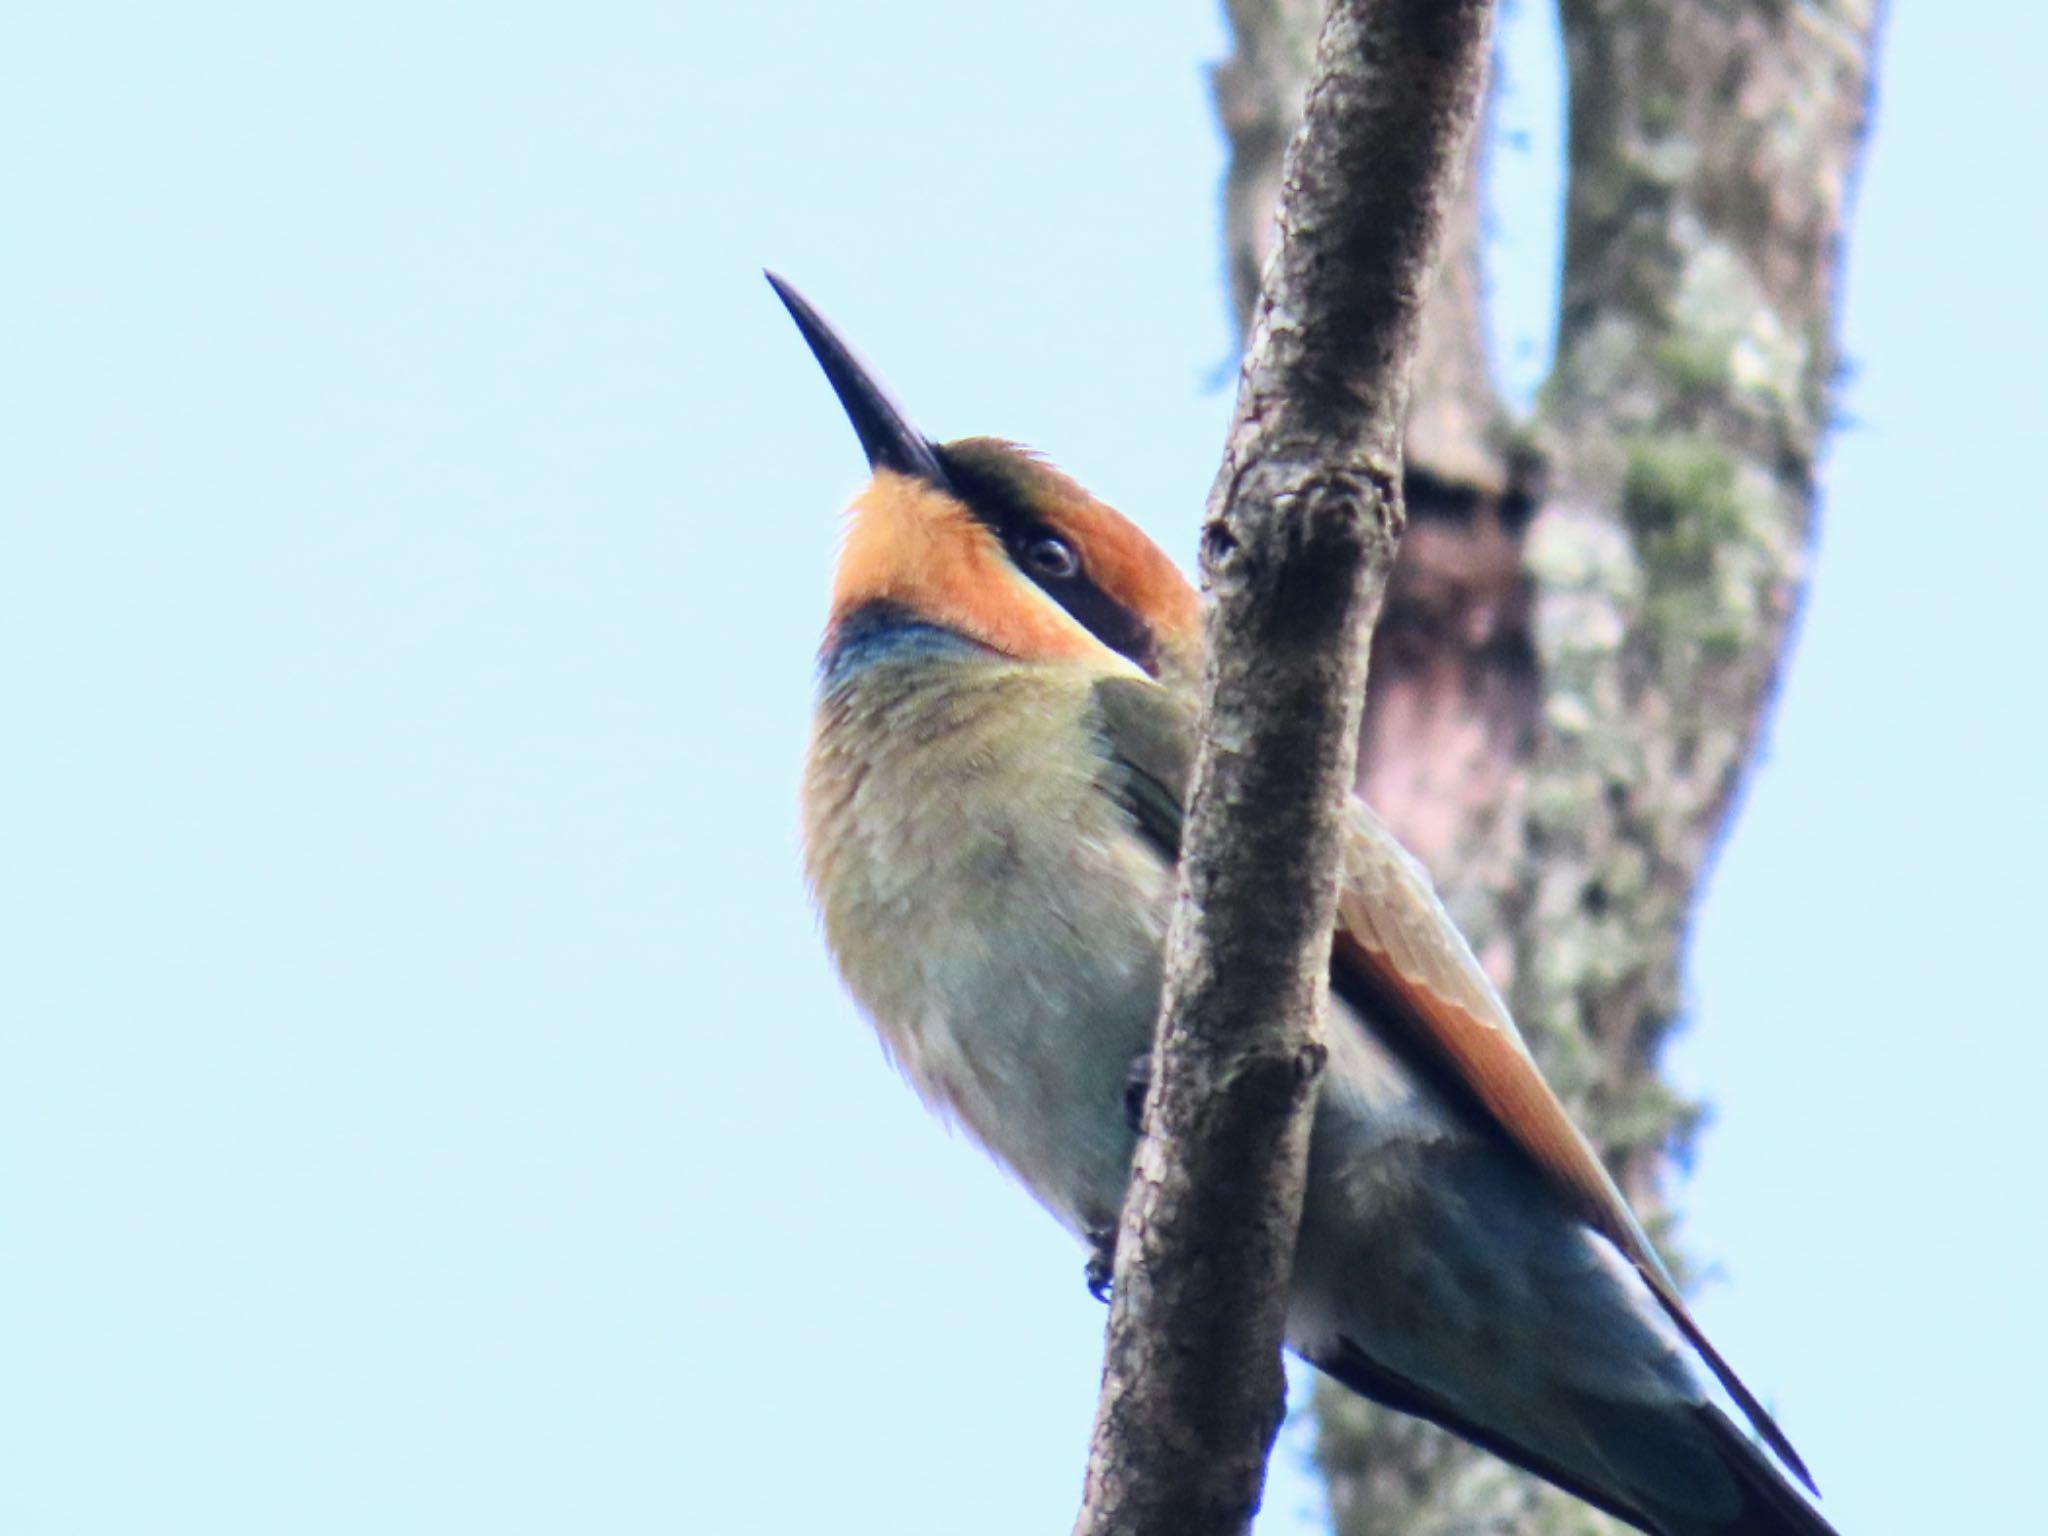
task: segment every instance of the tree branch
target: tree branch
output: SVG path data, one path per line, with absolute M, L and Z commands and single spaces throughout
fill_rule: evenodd
M 1151 1088 L 1120 1232 L 1103 1383 L 1077 1536 L 1237 1536 L 1257 1506 L 1284 1398 L 1280 1356 L 1317 1074 L 1343 810 L 1353 777 L 1369 633 L 1402 526 L 1401 433 L 1420 317 L 1483 91 L 1491 0 L 1338 0 L 1324 25 L 1302 130 L 1290 150 L 1280 203 L 1280 232 L 1240 380 L 1236 415 L 1203 532 L 1203 575 L 1211 597 L 1200 741 L 1192 782 Z

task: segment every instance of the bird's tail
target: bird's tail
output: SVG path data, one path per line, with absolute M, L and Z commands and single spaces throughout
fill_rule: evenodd
M 1654 1406 L 1579 1396 L 1571 1416 L 1590 1429 L 1614 1476 L 1596 1478 L 1478 1424 L 1415 1383 L 1378 1366 L 1346 1340 L 1338 1348 L 1313 1362 L 1355 1392 L 1392 1409 L 1424 1418 L 1550 1482 L 1650 1536 L 1840 1536 L 1770 1459 L 1721 1409 L 1711 1404 Z
M 1718 1454 L 1723 1469 L 1736 1483 L 1743 1503 L 1733 1517 L 1722 1513 L 1711 1519 L 1675 1511 L 1652 1511 L 1651 1518 L 1666 1536 L 1839 1536 L 1835 1529 L 1779 1469 L 1769 1456 L 1718 1408 L 1708 1404 L 1697 1409 L 1698 1421 Z

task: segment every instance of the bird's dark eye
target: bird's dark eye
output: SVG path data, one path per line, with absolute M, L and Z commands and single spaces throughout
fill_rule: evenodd
M 1063 580 L 1073 577 L 1079 571 L 1079 560 L 1071 545 L 1057 535 L 1041 529 L 1026 535 L 1019 545 L 1020 563 L 1035 577 L 1052 580 Z

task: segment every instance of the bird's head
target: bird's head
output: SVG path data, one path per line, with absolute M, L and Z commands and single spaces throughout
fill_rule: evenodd
M 802 296 L 772 273 L 768 277 L 832 384 L 866 451 L 874 477 L 853 503 L 833 583 L 832 625 L 884 603 L 1021 661 L 1108 661 L 1113 656 L 1163 682 L 1191 683 L 1199 663 L 1200 609 L 1197 594 L 1171 560 L 1139 528 L 1030 451 L 991 437 L 935 443 L 918 431 L 873 376 Z

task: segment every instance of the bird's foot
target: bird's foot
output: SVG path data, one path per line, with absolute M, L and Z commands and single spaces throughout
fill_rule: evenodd
M 1107 1304 L 1111 1298 L 1118 1228 L 1114 1225 L 1092 1227 L 1086 1235 L 1091 1250 L 1085 1266 L 1085 1277 L 1089 1292 L 1099 1302 Z
M 1117 1219 L 1090 1227 L 1086 1235 L 1091 1251 L 1085 1267 L 1086 1283 L 1095 1299 L 1106 1304 L 1111 1300 L 1118 1227 Z M 1122 1094 L 1122 1110 L 1127 1124 L 1133 1135 L 1142 1134 L 1144 1108 L 1151 1081 L 1151 1052 L 1149 1048 L 1134 1057 L 1128 1069 Z

